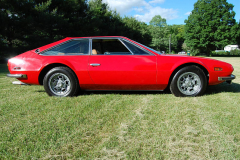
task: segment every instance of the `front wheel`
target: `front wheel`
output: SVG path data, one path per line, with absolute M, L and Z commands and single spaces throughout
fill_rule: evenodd
M 72 70 L 66 67 L 56 67 L 52 69 L 45 75 L 43 82 L 44 88 L 46 92 L 47 92 L 49 96 L 56 96 L 61 97 L 74 96 L 78 93 L 79 87 L 78 80 Z
M 176 96 L 179 97 L 191 97 L 198 96 L 202 95 L 205 91 L 207 86 L 207 79 L 203 71 L 199 67 L 195 66 L 186 66 L 178 71 L 174 76 L 172 82 L 171 80 L 170 88 L 171 92 Z

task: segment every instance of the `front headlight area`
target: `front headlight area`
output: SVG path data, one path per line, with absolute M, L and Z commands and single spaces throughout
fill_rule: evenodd
M 20 79 L 27 79 L 27 75 L 21 72 L 23 70 L 24 64 L 24 60 L 16 58 L 12 58 L 8 60 L 8 63 L 7 63 L 10 74 L 7 74 L 7 77 L 15 78 Z
M 24 64 L 24 60 L 16 58 L 12 58 L 10 59 L 9 59 L 8 63 L 8 67 L 10 72 L 13 71 L 19 71 L 23 69 Z

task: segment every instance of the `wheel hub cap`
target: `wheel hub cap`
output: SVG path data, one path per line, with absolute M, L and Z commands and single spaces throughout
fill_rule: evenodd
M 61 73 L 56 73 L 54 74 L 50 77 L 49 82 L 48 84 L 51 91 L 55 94 L 59 96 L 63 96 L 69 92 L 70 91 L 71 83 L 69 79 L 65 74 Z
M 192 95 L 200 91 L 201 87 L 201 82 L 200 77 L 195 73 L 191 72 L 187 72 L 182 74 L 181 74 L 178 79 L 177 84 L 179 91 L 186 95 Z

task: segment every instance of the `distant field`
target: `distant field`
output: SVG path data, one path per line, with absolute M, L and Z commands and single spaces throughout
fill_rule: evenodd
M 16 80 L 5 76 L 8 71 L 6 65 L 0 64 L 0 159 L 240 159 L 240 58 L 217 58 L 214 58 L 231 63 L 235 69 L 234 73 L 238 78 L 234 80 L 232 86 L 225 83 L 215 86 L 209 86 L 204 96 L 192 98 L 179 98 L 175 97 L 171 94 L 163 92 L 88 92 L 73 98 L 63 98 L 49 97 L 45 92 L 43 86 L 17 86 L 10 83 Z

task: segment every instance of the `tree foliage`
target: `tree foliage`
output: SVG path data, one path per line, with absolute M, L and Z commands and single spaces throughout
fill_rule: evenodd
M 27 49 L 33 49 L 39 45 L 43 45 L 67 36 L 78 35 L 85 32 L 78 29 L 85 27 L 81 23 L 85 20 L 87 8 L 87 5 L 85 1 L 77 0 L 47 0 L 43 1 L 39 0 L 1 0 L 0 5 L 2 7 L 0 11 L 1 17 L 1 22 L 0 33 L 2 37 L 5 42 L 5 47 L 12 52 L 22 52 Z
M 235 14 L 233 10 L 233 5 L 228 3 L 226 0 L 198 0 L 194 5 L 194 9 L 191 14 L 185 22 L 186 24 L 185 30 L 186 34 L 185 38 L 187 46 L 194 50 L 198 49 L 202 52 L 205 52 L 208 56 L 211 51 L 217 49 L 221 49 L 225 46 L 229 44 L 234 44 L 239 36 L 238 32 L 239 28 L 234 18 Z
M 147 24 L 138 21 L 134 18 L 129 18 L 127 17 L 123 18 L 117 13 L 109 9 L 107 4 L 103 3 L 102 0 L 89 0 L 91 1 L 83 0 L 1 0 L 0 3 L 0 35 L 1 41 L 0 46 L 3 47 L 0 52 L 4 50 L 7 53 L 18 54 L 26 50 L 33 49 L 38 47 L 63 38 L 66 37 L 99 36 L 125 36 L 131 38 L 147 45 L 151 42 L 151 36 L 147 29 Z
M 155 15 L 150 22 L 149 30 L 150 30 L 152 37 L 152 41 L 151 46 L 157 50 L 161 51 L 166 50 L 166 46 L 168 45 L 168 38 L 165 36 L 168 35 L 168 31 L 167 26 L 166 19 L 161 17 L 160 15 Z
M 153 17 L 151 21 L 150 20 L 149 31 L 151 32 L 152 40 L 151 46 L 157 50 L 164 51 L 168 51 L 169 49 L 169 43 L 171 43 L 171 50 L 180 51 L 181 51 L 181 47 L 183 42 L 184 42 L 184 26 L 182 25 L 167 25 L 167 21 L 159 15 L 155 15 L 157 16 Z
M 167 25 L 167 21 L 158 14 L 150 21 L 149 25 L 139 21 L 133 17 L 122 17 L 115 11 L 109 9 L 108 5 L 100 0 L 0 0 L 0 51 L 0 55 L 14 54 L 18 54 L 58 40 L 67 37 L 100 36 L 125 36 L 135 40 L 159 50 L 168 52 L 169 48 L 169 43 L 171 43 L 171 50 L 177 52 L 181 51 L 184 42 L 184 49 L 190 48 L 196 51 L 200 50 L 209 52 L 218 48 L 220 49 L 226 45 L 240 43 L 240 24 L 235 23 L 233 5 L 227 3 L 226 0 L 198 0 L 192 13 L 186 21 L 186 26 L 182 25 Z

